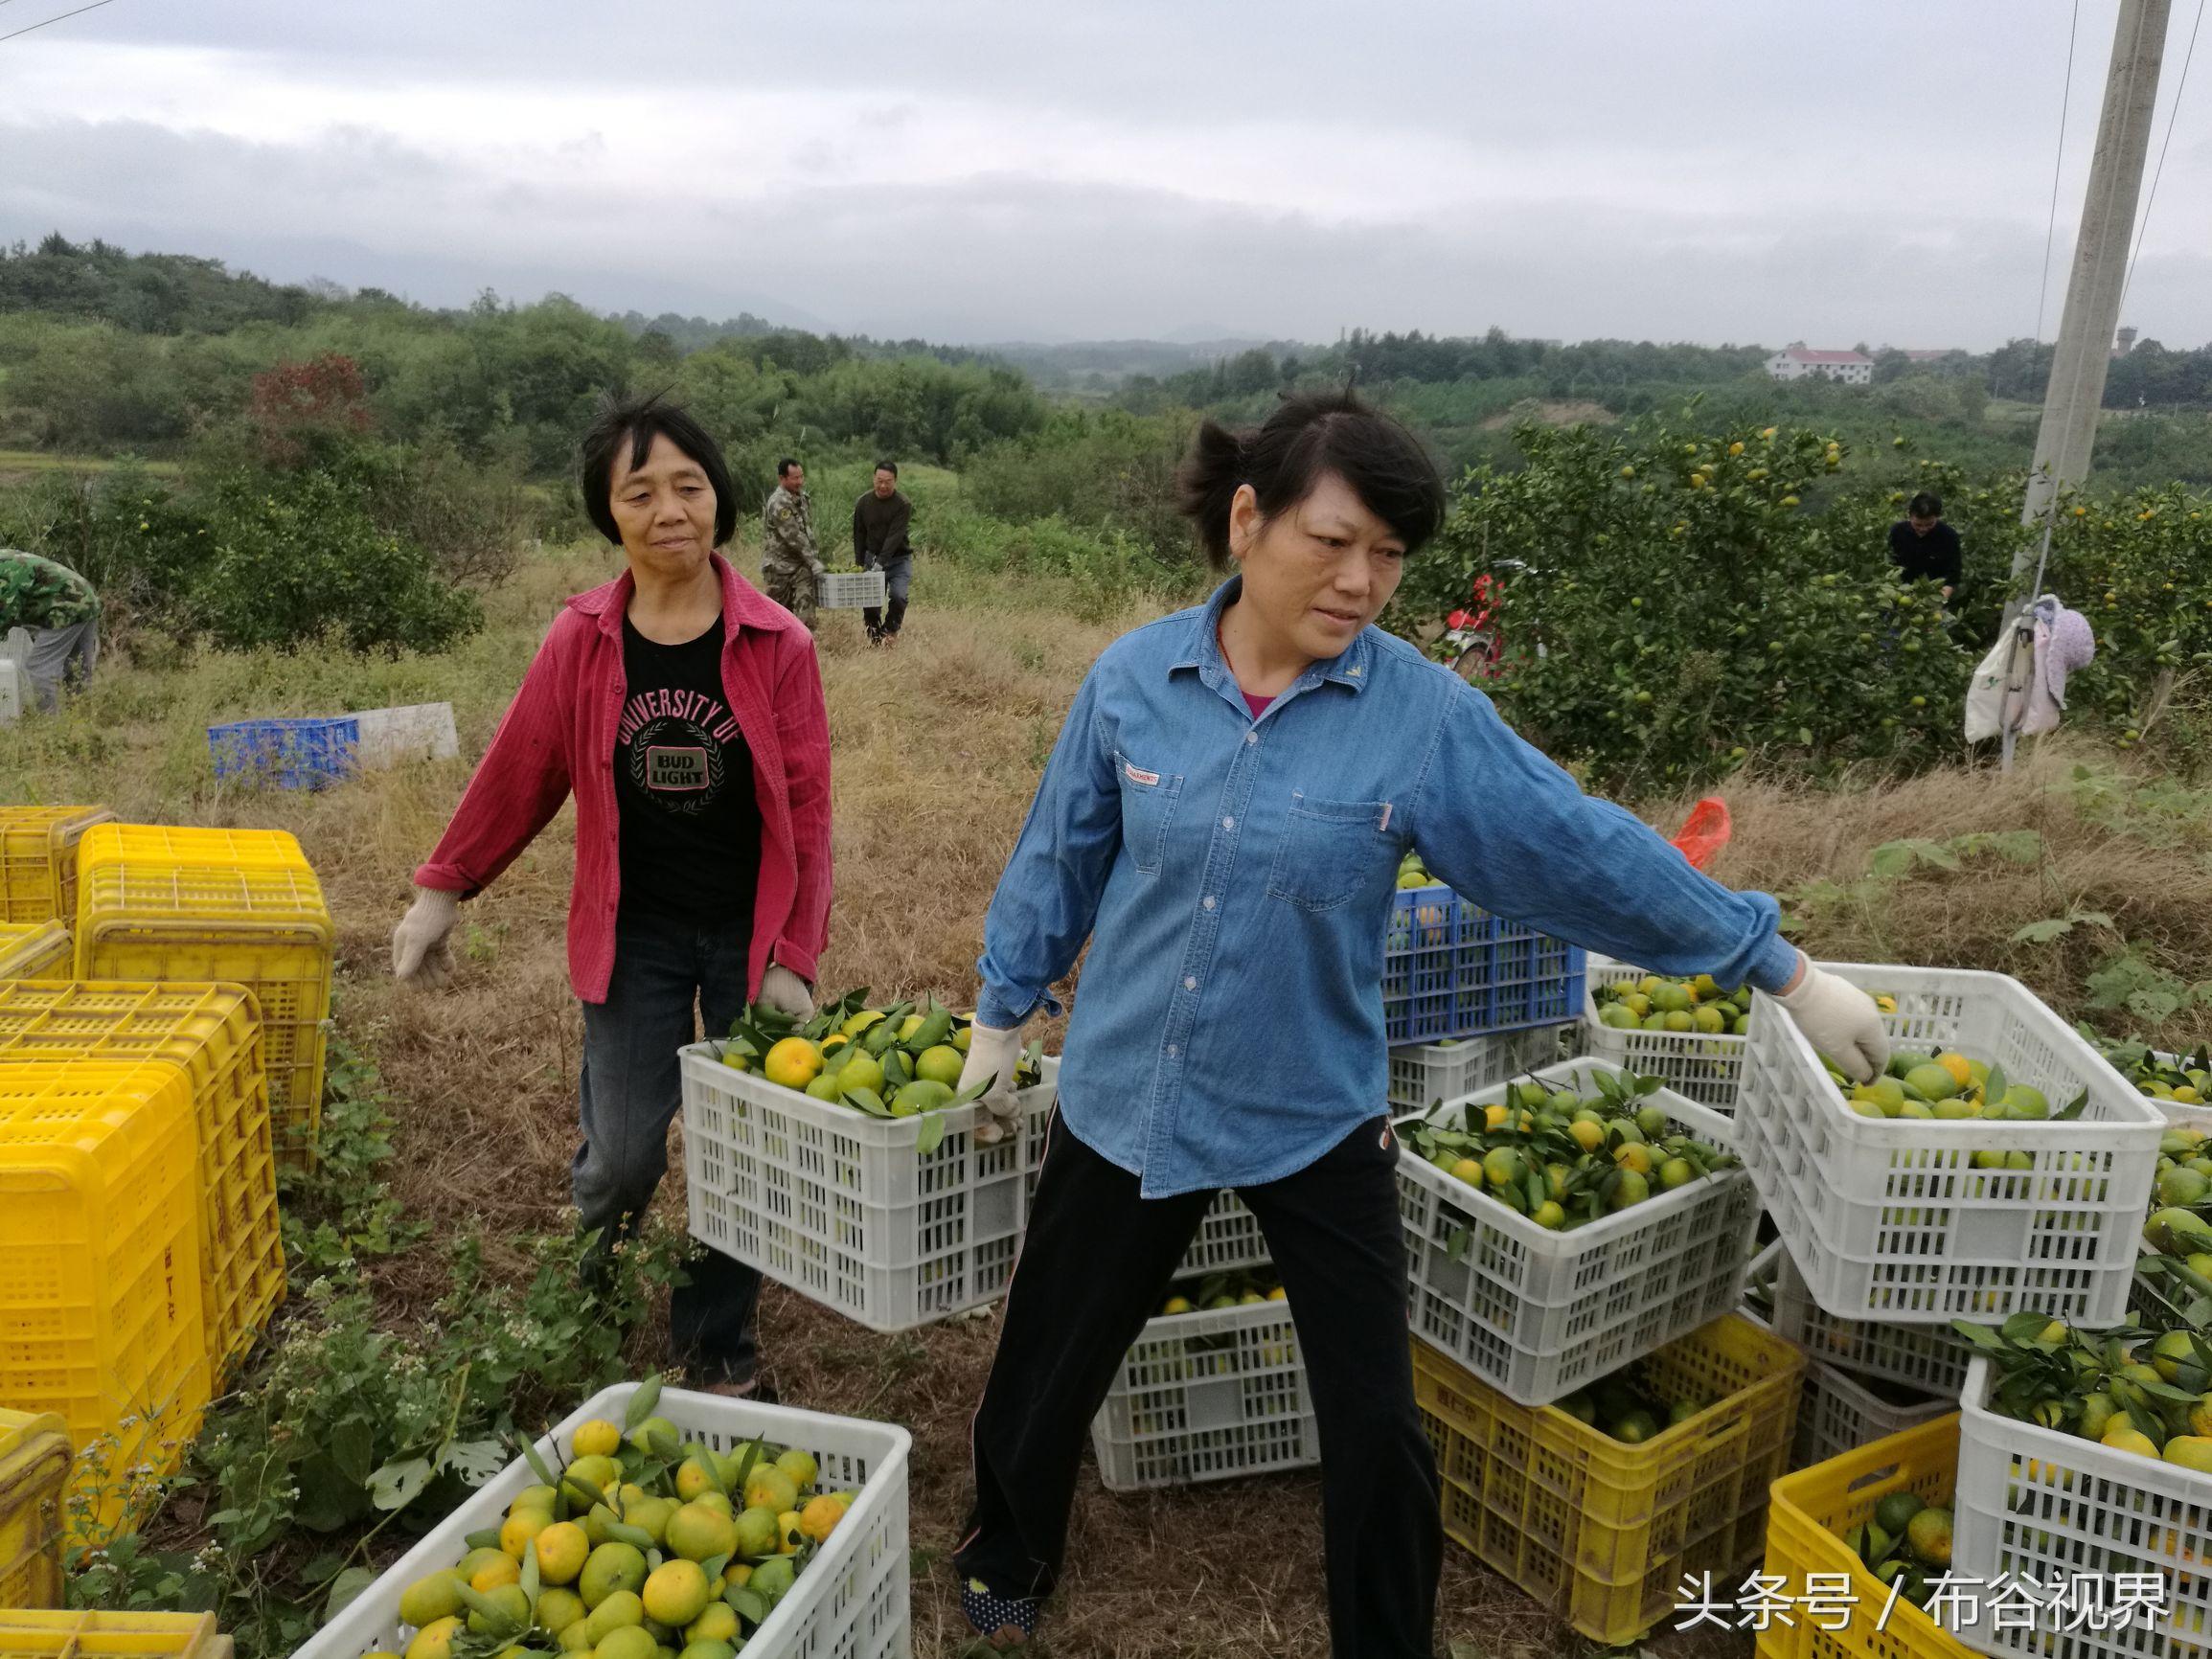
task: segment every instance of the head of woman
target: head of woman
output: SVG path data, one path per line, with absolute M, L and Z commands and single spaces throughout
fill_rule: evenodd
M 736 501 L 728 468 L 718 446 L 694 418 L 679 406 L 655 397 L 612 402 L 598 416 L 581 443 L 582 495 L 592 523 L 609 541 L 622 547 L 635 576 L 666 581 L 697 577 L 714 550 L 735 534 Z
M 1407 427 L 1345 392 L 1290 396 L 1256 429 L 1235 433 L 1209 420 L 1201 426 L 1178 479 L 1183 508 L 1216 569 L 1235 569 L 1243 577 L 1240 601 L 1275 648 L 1314 661 L 1337 656 L 1381 613 L 1402 577 L 1404 559 L 1434 534 L 1445 515 L 1445 493 L 1436 465 Z

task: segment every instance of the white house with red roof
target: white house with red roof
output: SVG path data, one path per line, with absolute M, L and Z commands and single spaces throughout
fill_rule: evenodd
M 1789 347 L 1770 355 L 1766 362 L 1766 370 L 1773 379 L 1787 381 L 1820 376 L 1851 384 L 1870 384 L 1874 366 L 1872 357 L 1854 350 L 1810 350 L 1801 342 L 1793 342 Z

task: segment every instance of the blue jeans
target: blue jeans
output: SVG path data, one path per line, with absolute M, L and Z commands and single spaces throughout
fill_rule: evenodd
M 618 915 L 615 959 L 605 1002 L 583 1005 L 585 1038 L 579 1091 L 582 1143 L 572 1165 L 572 1192 L 584 1230 L 600 1230 L 603 1250 L 629 1234 L 647 1210 L 667 1167 L 667 1130 L 680 1103 L 679 1048 L 697 1039 L 695 1010 L 709 1034 L 723 1035 L 746 1003 L 748 927 L 707 927 L 680 919 L 632 916 Z M 685 1267 L 689 1281 L 673 1291 L 670 1313 L 670 1360 L 686 1369 L 695 1386 L 751 1379 L 758 1360 L 752 1322 L 762 1278 L 756 1270 L 719 1252 L 708 1251 Z

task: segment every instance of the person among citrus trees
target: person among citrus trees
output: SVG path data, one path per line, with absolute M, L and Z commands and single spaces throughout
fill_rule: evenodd
M 1436 875 L 1491 911 L 1659 971 L 1774 991 L 1818 1049 L 1862 1079 L 1885 1062 L 1887 1042 L 1871 998 L 1813 965 L 1779 936 L 1774 899 L 1719 886 L 1627 810 L 1595 799 L 1506 727 L 1483 693 L 1374 625 L 1446 505 L 1436 467 L 1408 430 L 1345 394 L 1292 397 L 1254 432 L 1202 426 L 1182 475 L 1184 504 L 1214 564 L 1234 571 L 1206 603 L 1139 627 L 1106 648 L 1079 690 L 986 918 L 979 998 L 963 1088 L 990 1080 L 986 1132 L 1003 1133 L 1018 1109 L 1011 1086 L 1021 1029 L 1089 943 L 1060 1075 L 1059 1102 L 992 1368 L 972 1426 L 974 1506 L 956 1557 L 968 1622 L 996 1647 L 1023 1646 L 1060 1571 L 1083 1436 L 1219 1188 L 1236 1188 L 1260 1222 L 1292 1310 L 1320 1438 L 1329 1620 L 1337 1659 L 1429 1656 L 1441 1547 L 1438 1479 L 1414 1401 L 1381 990 L 1385 925 L 1402 855 L 1415 849 Z
M 1907 503 L 1906 517 L 1890 525 L 1887 539 L 1889 558 L 1905 581 L 1927 580 L 1938 581 L 1946 609 L 1955 608 L 1957 592 L 1963 581 L 1963 549 L 1959 532 L 1944 520 L 1942 499 L 1930 491 L 1919 491 Z
M 567 931 L 570 976 L 585 1020 L 579 1091 L 582 1142 L 572 1168 L 573 1199 L 603 1252 L 638 1223 L 666 1170 L 668 1126 L 680 1102 L 678 1049 L 696 1037 L 695 1017 L 718 1034 L 756 997 L 801 1020 L 814 1012 L 810 987 L 825 942 L 832 882 L 829 725 L 812 637 L 801 622 L 746 582 L 718 551 L 735 532 L 736 495 L 719 447 L 683 409 L 650 398 L 611 406 L 582 441 L 582 492 L 593 525 L 624 553 L 628 568 L 612 581 L 569 600 L 551 628 L 435 852 L 415 874 L 417 897 L 393 935 L 393 967 L 399 980 L 432 986 L 445 979 L 458 905 L 494 881 L 575 792 L 576 863 Z M 671 1301 L 671 1350 L 696 1384 L 734 1394 L 755 1391 L 757 1271 L 716 1251 L 692 1263 Z

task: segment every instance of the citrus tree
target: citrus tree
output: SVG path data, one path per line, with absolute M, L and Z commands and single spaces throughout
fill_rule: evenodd
M 2082 496 L 2061 504 L 2045 584 L 2090 620 L 2096 633 L 2096 660 L 2068 684 L 2069 715 L 2093 713 L 2116 729 L 2122 746 L 2133 744 L 2155 717 L 2169 720 L 2177 745 L 2187 750 L 2212 732 L 2212 500 L 2174 485 L 2101 501 Z
M 1840 490 L 1847 450 L 1839 439 L 1770 426 L 1697 435 L 1655 424 L 1630 429 L 1526 427 L 1516 436 L 1526 461 L 1518 470 L 1478 469 L 1464 481 L 1444 533 L 1411 565 L 1391 617 L 1399 631 L 1420 639 L 1466 601 L 1476 576 L 1493 575 L 1505 657 L 1490 689 L 1506 716 L 1531 739 L 1612 790 L 1673 788 L 1707 782 L 1753 760 L 1825 774 L 1863 761 L 1916 767 L 1959 751 L 1962 701 L 1975 654 L 1948 625 L 1934 583 L 1902 583 L 1886 557 L 1884 538 L 1904 489 L 1891 477 Z M 1967 532 L 1985 558 L 2010 557 L 1995 513 Z

